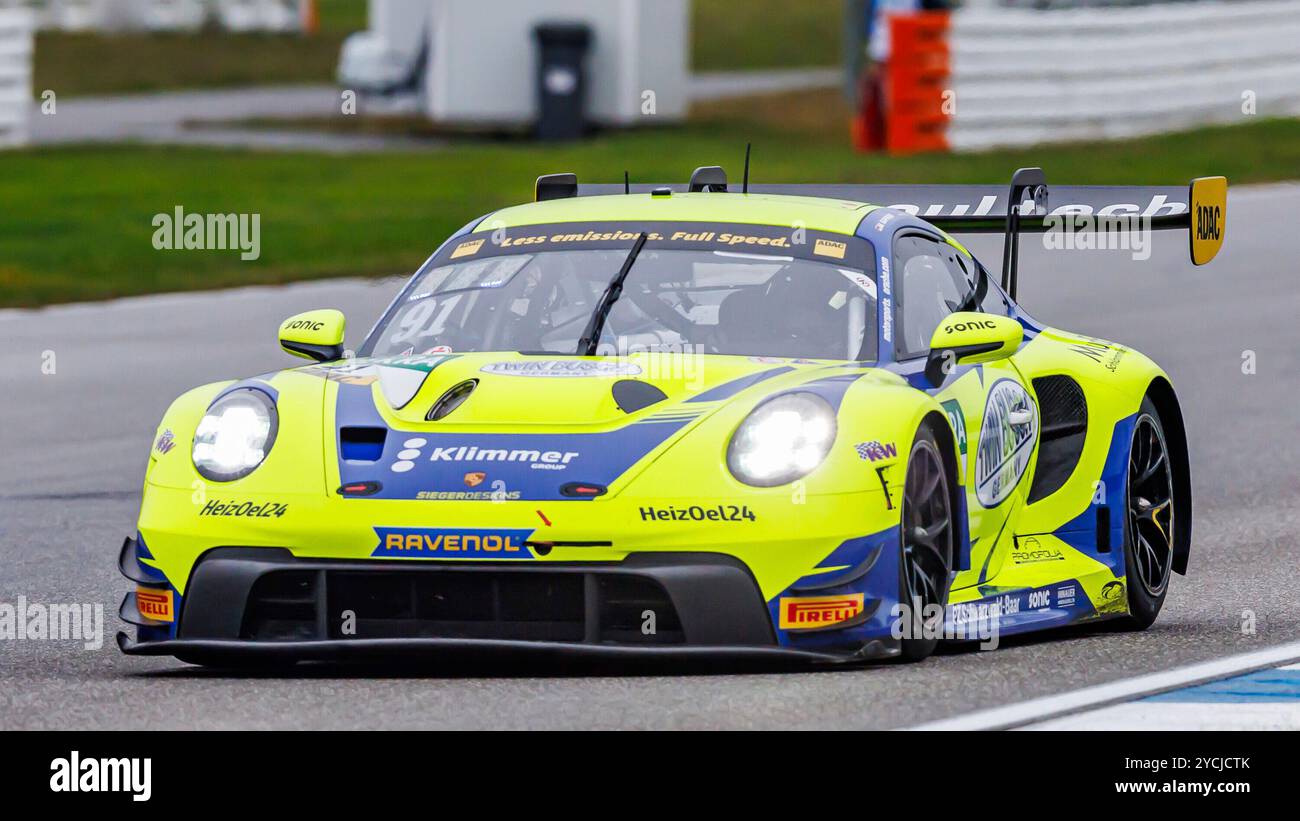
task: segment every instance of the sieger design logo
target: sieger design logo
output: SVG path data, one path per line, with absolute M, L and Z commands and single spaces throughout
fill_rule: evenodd
M 864 608 L 864 594 L 859 593 L 839 596 L 780 598 L 779 603 L 779 627 L 784 630 L 816 629 L 828 627 L 848 621 L 861 614 Z

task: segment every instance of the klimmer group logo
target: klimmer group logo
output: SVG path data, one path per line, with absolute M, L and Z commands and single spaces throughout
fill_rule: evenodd
M 485 448 L 477 446 L 455 444 L 448 446 L 433 447 L 425 461 L 460 463 L 464 462 L 523 463 L 536 470 L 565 470 L 572 461 L 580 456 L 580 452 L 513 448 Z M 417 459 L 422 458 L 429 441 L 425 438 L 417 437 L 405 441 L 394 462 L 390 466 L 391 472 L 404 473 L 413 470 Z M 473 488 L 483 480 L 473 481 L 478 472 L 471 472 L 464 475 L 465 484 Z

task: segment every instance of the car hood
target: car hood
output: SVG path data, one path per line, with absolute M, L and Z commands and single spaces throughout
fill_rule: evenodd
M 493 491 L 505 493 L 507 499 L 573 498 L 577 484 L 610 493 L 708 417 L 735 402 L 749 402 L 824 373 L 836 362 L 758 357 L 643 354 L 624 357 L 570 357 L 542 355 L 472 353 L 369 359 L 305 368 L 338 388 L 325 396 L 325 434 L 337 441 L 340 487 L 354 486 L 378 498 L 490 498 Z M 429 421 L 429 412 L 451 389 L 473 382 L 473 389 L 464 403 L 440 420 Z
M 639 355 L 624 357 L 571 357 L 476 353 L 361 359 L 338 365 L 315 366 L 304 369 L 341 384 L 366 388 L 378 411 L 400 423 L 402 429 L 439 429 L 447 427 L 490 429 L 505 425 L 512 430 L 553 428 L 596 429 L 625 421 L 642 410 L 661 410 L 682 402 L 705 404 L 730 397 L 752 385 L 809 366 L 830 364 L 818 361 L 736 356 Z M 475 384 L 469 398 L 452 413 L 434 423 L 426 418 L 431 409 L 449 390 L 472 380 Z

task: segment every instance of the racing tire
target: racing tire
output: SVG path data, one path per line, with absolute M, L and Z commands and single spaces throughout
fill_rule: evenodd
M 936 650 L 943 625 L 951 579 L 950 568 L 955 551 L 955 536 L 957 528 L 950 489 L 952 479 L 948 476 L 938 439 L 926 425 L 918 431 L 908 456 L 900 515 L 900 578 L 902 612 L 899 617 L 911 620 L 911 631 L 905 630 L 900 641 L 900 660 L 909 663 L 924 660 Z M 933 605 L 939 606 L 936 616 Z
M 1164 602 L 1172 574 L 1175 516 L 1173 467 L 1159 413 L 1150 397 L 1145 397 L 1135 420 L 1130 447 L 1124 504 L 1125 510 L 1124 544 L 1128 615 L 1118 624 L 1122 629 L 1144 630 L 1156 620 Z

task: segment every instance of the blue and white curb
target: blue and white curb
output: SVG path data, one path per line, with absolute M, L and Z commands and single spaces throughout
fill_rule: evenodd
M 1024 729 L 1083 730 L 1300 730 L 1300 663 L 1283 666 L 1149 696 L 1139 700 L 1030 725 Z
M 1300 641 L 1283 645 L 1082 689 L 928 723 L 911 728 L 922 730 L 1056 729 L 1139 730 L 1300 729 Z

